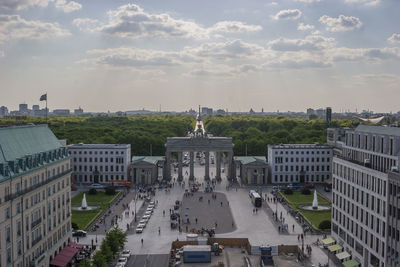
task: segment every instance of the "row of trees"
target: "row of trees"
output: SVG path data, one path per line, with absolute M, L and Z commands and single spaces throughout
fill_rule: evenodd
M 165 155 L 166 137 L 183 136 L 193 129 L 195 122 L 194 116 L 186 115 L 142 115 L 120 116 L 89 116 L 49 117 L 49 126 L 59 139 L 66 139 L 68 144 L 79 143 L 102 143 L 131 144 L 132 155 Z M 247 155 L 267 155 L 267 144 L 294 143 L 326 143 L 326 130 L 328 126 L 324 120 L 310 120 L 306 118 L 292 118 L 280 116 L 265 116 L 233 115 L 231 116 L 207 116 L 203 118 L 206 130 L 216 136 L 224 136 L 233 138 L 235 156 L 245 155 L 247 149 Z M 344 126 L 350 127 L 357 125 L 358 121 L 349 121 L 341 120 L 331 122 L 331 127 Z M 28 117 L 20 122 L 25 123 L 45 123 L 44 118 L 36 118 Z M 0 119 L 0 124 L 15 123 L 12 119 Z
M 319 143 L 323 144 L 326 143 L 326 131 L 328 124 L 323 120 L 312 120 L 301 118 L 291 118 L 280 116 L 258 116 L 238 115 L 236 116 L 205 116 L 204 121 L 206 130 L 216 136 L 225 136 L 233 138 L 234 148 L 235 155 L 245 155 L 247 149 L 247 155 L 266 155 L 267 151 L 267 144 L 273 144 L 290 143 L 294 144 Z M 330 127 L 350 127 L 358 125 L 358 121 L 351 121 L 341 120 L 332 122 Z
M 114 261 L 115 257 L 118 253 L 123 247 L 127 240 L 127 234 L 123 232 L 120 228 L 116 227 L 118 228 L 114 228 L 108 232 L 105 238 L 102 242 L 100 249 L 95 252 L 93 256 L 92 261 L 86 258 L 79 263 L 79 267 L 106 267 Z

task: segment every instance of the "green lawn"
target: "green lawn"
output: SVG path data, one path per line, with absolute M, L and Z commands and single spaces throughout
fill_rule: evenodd
M 72 222 L 76 223 L 80 229 L 85 229 L 94 217 L 108 208 L 110 203 L 119 193 L 112 195 L 108 195 L 101 191 L 98 191 L 96 195 L 90 195 L 86 191 L 86 198 L 88 206 L 96 206 L 100 207 L 94 210 L 80 211 L 72 210 Z M 71 205 L 74 206 L 81 206 L 83 196 L 83 192 L 72 198 Z
M 307 204 L 312 205 L 314 195 L 313 190 L 311 195 L 304 195 L 298 191 L 294 191 L 292 195 L 288 195 L 281 192 L 282 196 L 284 196 L 288 202 L 291 208 L 302 213 L 304 217 L 306 217 L 308 221 L 312 222 L 313 226 L 317 229 L 321 221 L 327 220 L 331 221 L 331 210 L 325 211 L 309 211 L 301 209 L 300 206 Z M 331 203 L 322 197 L 318 193 L 318 204 L 321 204 L 331 206 Z

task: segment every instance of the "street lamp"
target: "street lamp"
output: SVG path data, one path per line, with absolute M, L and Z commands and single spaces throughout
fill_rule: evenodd
M 135 201 L 135 209 L 134 214 L 135 218 L 134 216 L 134 221 L 137 222 L 136 209 L 137 195 L 137 185 L 135 185 L 135 197 L 134 195 Z

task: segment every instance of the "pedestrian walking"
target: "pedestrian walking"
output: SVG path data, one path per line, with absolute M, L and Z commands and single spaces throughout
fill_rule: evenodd
M 144 241 L 142 237 L 141 242 L 141 243 L 143 247 L 143 243 Z
M 296 237 L 298 237 L 298 243 L 300 240 L 300 234 Z
M 198 220 L 199 219 L 195 218 L 195 222 L 197 225 Z
M 160 236 L 160 234 L 161 230 L 159 226 L 158 228 L 158 232 Z
M 221 208 L 223 206 L 223 202 L 221 200 L 220 205 L 221 203 Z
M 295 227 L 294 223 L 292 227 L 293 231 L 294 232 Z
M 218 225 L 217 221 L 216 220 L 215 225 L 216 229 Z
M 278 226 L 278 231 L 280 234 L 281 228 L 281 226 Z

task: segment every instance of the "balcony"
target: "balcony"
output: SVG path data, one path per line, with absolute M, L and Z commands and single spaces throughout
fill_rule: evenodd
M 32 229 L 36 226 L 40 224 L 42 222 L 42 218 L 40 218 L 37 220 L 32 222 L 31 225 L 31 229 Z
M 9 194 L 5 196 L 5 201 L 10 201 L 14 199 L 32 191 L 55 180 L 63 176 L 67 175 L 71 173 L 71 169 L 65 171 L 50 178 L 42 182 L 40 182 L 30 187 L 12 194 Z

